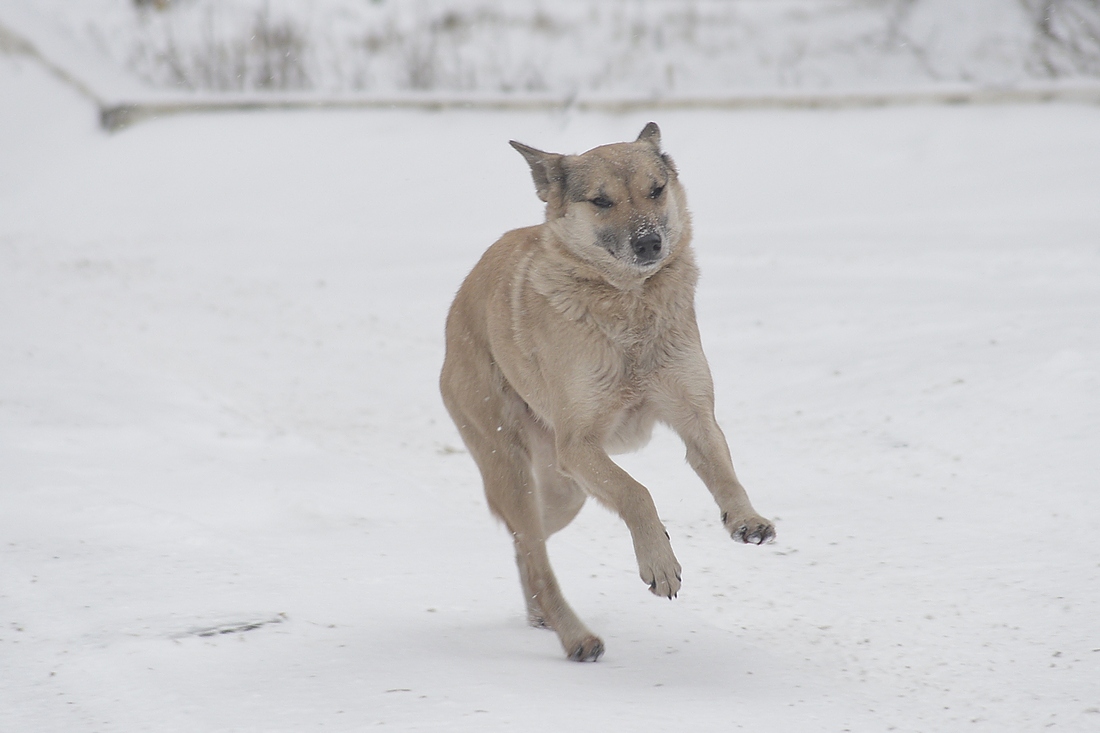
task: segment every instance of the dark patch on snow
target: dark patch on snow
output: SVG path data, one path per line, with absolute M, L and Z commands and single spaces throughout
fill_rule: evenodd
M 193 627 L 176 638 L 189 636 L 208 637 L 230 634 L 238 634 L 285 622 L 287 618 L 286 614 L 281 613 L 271 617 L 260 619 L 235 620 L 204 627 Z

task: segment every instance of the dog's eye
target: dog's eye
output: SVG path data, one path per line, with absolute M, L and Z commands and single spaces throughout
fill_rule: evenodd
M 665 189 L 665 185 L 655 185 L 652 189 L 649 195 L 650 199 L 656 199 L 660 197 Z
M 600 208 L 604 209 L 609 208 L 613 206 L 613 202 L 606 197 L 601 195 L 591 199 L 591 203 Z

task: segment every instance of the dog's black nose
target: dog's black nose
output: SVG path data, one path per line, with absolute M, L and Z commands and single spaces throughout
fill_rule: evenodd
M 659 234 L 651 232 L 634 239 L 631 243 L 633 251 L 640 262 L 644 263 L 653 262 L 659 257 L 662 246 L 662 240 Z

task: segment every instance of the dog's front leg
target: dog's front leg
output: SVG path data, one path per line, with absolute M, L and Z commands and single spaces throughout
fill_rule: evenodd
M 676 371 L 676 378 L 669 379 L 663 386 L 661 398 L 663 418 L 680 436 L 685 443 L 687 460 L 712 494 L 720 510 L 723 524 L 735 540 L 750 544 L 761 544 L 774 540 L 776 532 L 772 523 L 758 514 L 752 505 L 745 489 L 737 478 L 726 439 L 714 417 L 712 380 L 700 351 L 698 358 L 687 362 L 682 369 Z
M 617 513 L 627 525 L 631 533 L 641 578 L 655 595 L 671 598 L 676 596 L 681 584 L 681 567 L 672 549 L 669 536 L 660 520 L 654 503 L 648 490 L 612 461 L 600 444 L 592 439 L 559 440 L 556 447 L 560 470 L 579 484 L 588 493 Z
M 678 431 L 685 443 L 687 451 L 687 460 L 711 492 L 720 509 L 722 522 L 733 539 L 750 544 L 761 544 L 775 539 L 775 529 L 772 523 L 758 514 L 752 506 L 746 491 L 736 476 L 726 441 L 720 428 L 712 417 L 698 416 Z

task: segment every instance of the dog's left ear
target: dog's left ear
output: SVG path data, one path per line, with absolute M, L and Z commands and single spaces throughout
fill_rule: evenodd
M 661 135 L 660 130 L 657 124 L 653 122 L 649 122 L 643 129 L 636 140 L 636 142 L 649 142 L 655 149 L 660 150 L 661 140 Z

